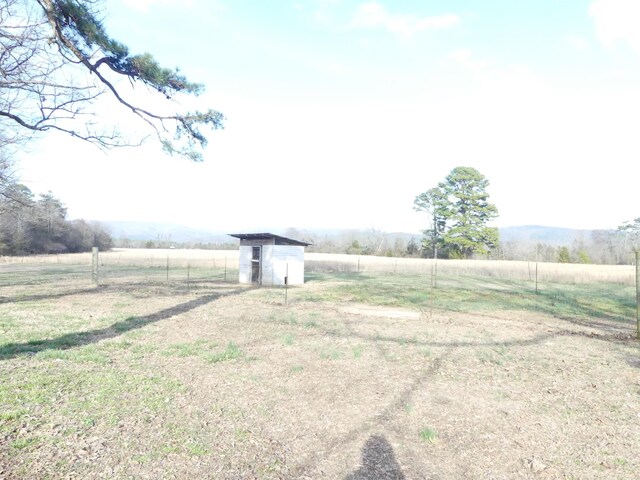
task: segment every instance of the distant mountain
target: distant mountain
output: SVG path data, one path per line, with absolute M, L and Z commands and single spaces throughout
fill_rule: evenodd
M 504 227 L 500 228 L 500 242 L 540 243 L 558 246 L 570 246 L 575 240 L 582 240 L 586 241 L 590 240 L 593 230 L 586 230 L 541 226 L 534 225 L 532 226 L 526 226 Z
M 156 241 L 157 240 L 170 242 L 185 243 L 191 242 L 196 243 L 226 243 L 233 242 L 233 239 L 224 232 L 219 232 L 203 229 L 199 229 L 180 225 L 149 222 L 123 221 L 104 221 L 99 223 L 106 227 L 114 240 L 123 239 L 148 241 L 149 240 Z
M 149 241 L 164 241 L 180 243 L 232 243 L 237 241 L 227 235 L 234 232 L 223 232 L 179 225 L 148 222 L 122 221 L 106 221 L 100 223 L 108 229 L 115 240 L 122 239 Z M 533 225 L 525 226 L 503 227 L 499 229 L 501 242 L 543 243 L 556 246 L 563 245 L 569 246 L 576 240 L 588 241 L 591 237 L 593 230 L 584 230 Z M 369 230 L 327 229 L 290 229 L 284 230 L 276 228 L 259 230 L 292 237 L 300 240 L 343 239 L 348 238 L 361 241 L 371 237 L 378 236 L 384 237 L 392 241 L 400 239 L 406 242 L 413 238 L 418 240 L 422 235 L 403 232 L 381 232 Z

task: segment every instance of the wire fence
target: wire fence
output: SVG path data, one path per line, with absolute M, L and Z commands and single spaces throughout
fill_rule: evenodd
M 382 274 L 387 273 L 425 275 L 448 277 L 481 277 L 489 279 L 519 280 L 544 283 L 588 284 L 600 282 L 627 285 L 635 285 L 635 265 L 612 265 L 566 264 L 518 261 L 466 260 L 440 260 L 413 258 L 362 256 L 342 254 L 322 254 L 306 253 L 305 258 L 305 271 L 312 273 L 369 273 Z
M 233 251 L 225 251 L 145 250 L 121 249 L 98 253 L 97 285 L 102 286 L 128 284 L 141 284 L 168 283 L 187 286 L 215 282 L 238 282 L 238 253 Z M 0 297 L 10 297 L 12 288 L 22 291 L 29 289 L 34 293 L 40 290 L 53 291 L 57 286 L 64 285 L 79 288 L 95 287 L 91 253 L 77 254 L 43 255 L 24 257 L 0 257 L 0 288 L 5 294 L 0 293 Z
M 599 282 L 635 286 L 635 265 L 599 265 L 565 264 L 519 261 L 459 260 L 442 260 L 333 254 L 305 253 L 305 273 L 310 274 L 324 273 L 339 274 L 393 274 L 426 275 L 436 277 L 479 277 L 489 279 L 522 280 L 540 283 L 589 284 Z M 218 281 L 227 282 L 238 282 L 238 252 L 231 250 L 120 249 L 106 252 L 100 252 L 98 258 L 99 274 L 98 283 L 104 285 L 122 282 L 157 282 L 162 281 L 190 283 Z M 0 286 L 36 284 L 59 281 L 91 281 L 92 253 L 45 255 L 22 257 L 0 257 Z
M 635 266 L 576 265 L 505 261 L 441 260 L 306 253 L 305 258 L 305 275 L 308 282 L 321 281 L 327 275 L 338 282 L 343 291 L 351 289 L 355 302 L 365 294 L 372 298 L 379 293 L 381 298 L 391 289 L 398 298 L 420 308 L 456 308 L 445 301 L 456 291 L 472 292 L 480 301 L 483 294 L 494 299 L 496 290 L 505 294 L 497 300 L 499 308 L 519 308 L 526 302 L 533 304 L 545 299 L 547 309 L 552 312 L 560 305 L 569 306 L 565 314 L 570 316 L 577 313 L 631 320 L 636 316 Z M 206 288 L 213 284 L 233 284 L 239 281 L 238 251 L 122 249 L 115 249 L 98 255 L 98 285 L 102 287 L 168 285 L 174 288 Z M 0 302 L 56 297 L 96 289 L 92 272 L 92 254 L 84 253 L 22 257 L 0 257 Z M 301 298 L 306 294 L 302 290 L 298 294 Z

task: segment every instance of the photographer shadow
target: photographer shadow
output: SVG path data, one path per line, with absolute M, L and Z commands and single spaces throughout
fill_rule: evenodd
M 387 440 L 383 435 L 372 435 L 367 441 L 362 449 L 362 459 L 360 468 L 346 476 L 344 480 L 371 480 L 375 479 L 386 480 L 405 480 L 405 476 L 395 457 L 393 449 Z

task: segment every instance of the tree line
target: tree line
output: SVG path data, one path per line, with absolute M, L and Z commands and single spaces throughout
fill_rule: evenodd
M 633 252 L 634 246 L 628 237 L 619 230 L 593 230 L 589 234 L 566 245 L 554 245 L 542 242 L 509 241 L 500 243 L 493 253 L 492 258 L 503 260 L 517 260 L 559 263 L 594 264 L 619 265 L 632 264 L 634 257 Z
M 629 264 L 633 261 L 633 242 L 625 233 L 618 230 L 594 230 L 565 245 L 521 240 L 499 241 L 491 250 L 471 257 L 495 260 L 524 261 L 536 261 L 554 263 L 598 264 L 620 265 Z M 291 228 L 282 233 L 286 236 L 305 241 L 313 244 L 305 250 L 309 252 L 413 258 L 433 258 L 433 248 L 418 235 L 388 233 L 375 230 L 359 231 L 344 231 L 328 234 Z M 228 245 L 196 245 L 172 243 L 177 248 L 198 248 L 229 249 Z M 116 246 L 150 248 L 147 241 L 139 241 L 120 244 L 123 240 L 116 240 Z M 153 246 L 164 247 L 161 243 L 153 241 Z M 439 259 L 444 257 L 439 253 Z
M 66 220 L 67 210 L 61 201 L 50 192 L 35 196 L 28 187 L 18 183 L 3 186 L 0 197 L 0 255 L 18 255 L 56 253 L 74 253 L 90 251 L 93 246 L 106 250 L 112 247 L 113 242 L 108 232 L 98 224 L 81 220 Z

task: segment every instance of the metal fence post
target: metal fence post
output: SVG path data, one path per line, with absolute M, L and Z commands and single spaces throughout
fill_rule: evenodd
M 636 326 L 637 330 L 636 334 L 639 341 L 640 339 L 640 249 L 636 249 L 635 253 L 636 271 Z

